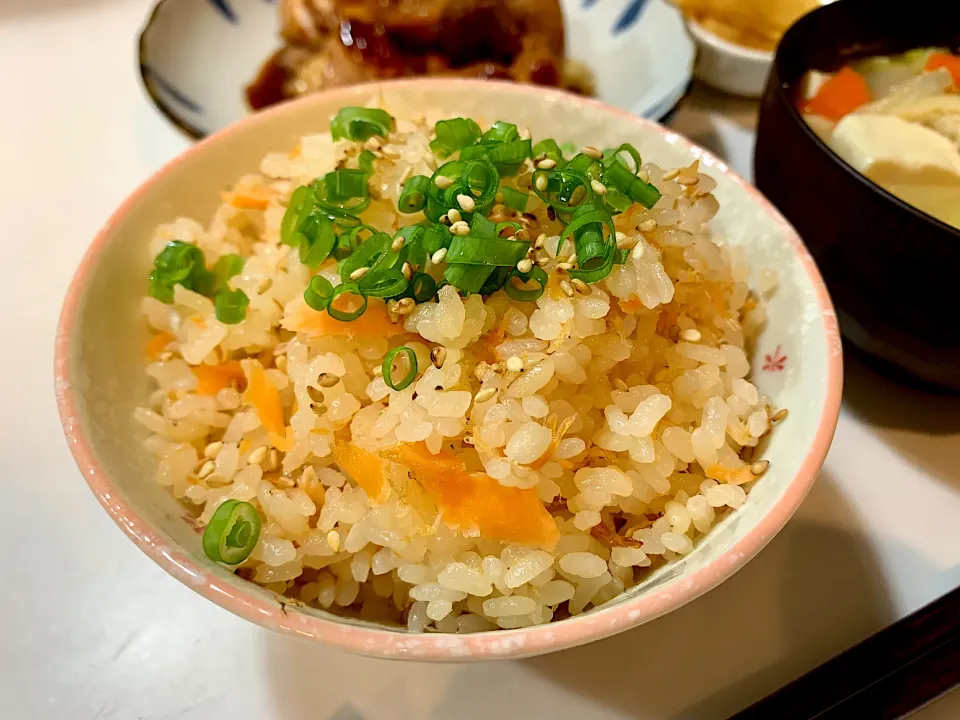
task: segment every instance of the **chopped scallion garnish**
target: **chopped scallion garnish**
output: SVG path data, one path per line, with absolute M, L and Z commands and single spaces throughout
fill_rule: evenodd
M 203 533 L 202 546 L 207 557 L 216 562 L 220 562 L 230 565 L 236 565 L 247 559 L 257 544 L 261 530 L 261 520 L 258 512 L 254 506 L 247 502 L 231 499 L 225 501 L 218 506 Z
M 385 382 L 391 389 L 399 391 L 404 389 L 410 385 L 416 378 L 418 370 L 418 366 L 416 354 L 412 348 L 405 346 L 390 349 L 385 356 L 382 366 L 382 376 Z M 394 370 L 393 366 L 395 361 L 400 355 L 404 356 L 408 363 L 408 369 L 406 375 L 398 381 L 395 381 L 393 376 Z
M 480 137 L 481 131 L 476 122 L 468 118 L 454 118 L 449 120 L 439 121 L 435 126 L 436 139 L 430 143 L 430 147 L 434 154 L 441 158 L 445 158 L 457 151 L 474 144 Z
M 216 286 L 217 290 L 224 290 L 228 289 L 228 280 L 242 272 L 246 260 L 242 256 L 235 254 L 227 254 L 222 255 L 214 267 L 214 273 L 216 277 Z
M 519 190 L 506 186 L 501 186 L 500 190 L 503 195 L 503 204 L 506 206 L 521 212 L 525 211 L 529 198 L 529 194 Z
M 375 135 L 385 138 L 394 127 L 394 119 L 386 111 L 372 108 L 346 107 L 339 111 L 331 122 L 331 133 L 334 140 L 345 138 L 349 140 L 361 142 L 366 140 Z
M 398 199 L 398 208 L 400 212 L 409 214 L 419 212 L 425 208 L 427 196 L 427 191 L 430 186 L 431 179 L 425 176 L 417 175 L 408 179 L 404 184 L 400 195 Z
M 345 322 L 353 321 L 363 315 L 367 308 L 368 303 L 367 298 L 360 293 L 358 286 L 356 282 L 346 282 L 335 287 L 327 307 L 327 311 L 334 319 Z M 360 304 L 351 310 L 336 307 L 335 303 L 341 295 L 354 295 L 360 299 Z
M 503 286 L 504 290 L 509 297 L 519 302 L 532 302 L 538 299 L 545 291 L 548 279 L 546 273 L 542 268 L 534 266 L 529 273 L 520 273 L 515 267 L 509 274 Z M 537 282 L 538 288 L 531 288 L 519 286 L 514 282 L 515 278 L 525 285 L 530 282 Z
M 318 312 L 326 309 L 333 297 L 334 288 L 331 282 L 320 274 L 312 278 L 304 293 L 304 299 L 307 305 Z
M 249 304 L 249 297 L 241 290 L 225 290 L 217 293 L 214 300 L 216 319 L 222 323 L 227 324 L 237 324 L 243 321 L 246 316 L 246 311 Z

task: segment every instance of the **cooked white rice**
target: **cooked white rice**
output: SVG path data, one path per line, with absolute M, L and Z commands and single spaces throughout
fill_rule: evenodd
M 746 283 L 748 268 L 739 251 L 712 237 L 706 225 L 718 210 L 713 180 L 693 166 L 668 173 L 649 163 L 641 171 L 664 195 L 652 210 L 634 209 L 615 217 L 622 247 L 634 247 L 629 260 L 583 294 L 560 280 L 555 266 L 574 251 L 569 242 L 557 248 L 558 224 L 532 194 L 526 224 L 532 237 L 545 233 L 541 263 L 554 279 L 536 303 L 514 302 L 503 293 L 463 298 L 451 286 L 396 320 L 397 334 L 332 335 L 308 331 L 311 313 L 301 299 L 312 274 L 278 235 L 290 192 L 336 167 L 354 166 L 362 146 L 321 134 L 304 137 L 295 152 L 268 155 L 257 173 L 240 178 L 207 226 L 187 218 L 157 228 L 150 247 L 153 254 L 174 238 L 199 245 L 209 266 L 227 252 L 248 257 L 243 272 L 230 281 L 251 298 L 245 322 L 220 324 L 209 299 L 177 285 L 172 306 L 145 297 L 143 312 L 158 336 L 147 371 L 157 388 L 135 417 L 152 433 L 145 444 L 157 457 L 157 479 L 188 507 L 202 528 L 225 499 L 247 500 L 260 510 L 263 532 L 238 574 L 303 604 L 424 631 L 467 632 L 538 625 L 602 604 L 640 581 L 652 567 L 686 555 L 725 511 L 743 505 L 746 488 L 766 467 L 752 458 L 753 449 L 771 427 L 772 404 L 746 379 L 750 369 L 745 349 L 766 316 Z M 387 141 L 366 144 L 377 156 L 372 202 L 362 222 L 390 232 L 424 218 L 395 211 L 400 182 L 412 173 L 430 175 L 438 164 L 428 148 L 429 126 L 401 120 Z M 383 459 L 383 480 L 352 476 L 334 457 L 337 448 L 356 447 L 375 458 L 405 444 L 426 456 L 443 451 L 465 467 L 458 480 L 476 493 L 464 508 L 439 491 L 447 481 Z M 415 350 L 421 375 L 405 391 L 390 390 L 379 373 L 386 351 L 402 344 Z M 286 437 L 269 433 L 245 387 L 257 372 L 279 392 Z M 528 190 L 532 170 L 528 160 L 515 185 Z M 337 285 L 336 263 L 328 262 L 320 271 Z M 530 518 L 531 497 L 547 524 Z M 499 205 L 493 211 L 509 219 L 517 214 Z

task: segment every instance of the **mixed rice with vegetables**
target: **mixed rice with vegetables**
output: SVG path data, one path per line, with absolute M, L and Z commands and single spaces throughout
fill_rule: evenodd
M 467 632 L 530 626 L 585 612 L 635 585 L 655 566 L 683 557 L 725 512 L 744 503 L 746 490 L 768 467 L 752 453 L 781 415 L 748 379 L 747 347 L 766 319 L 760 297 L 747 287 L 748 267 L 738 249 L 712 237 L 707 225 L 718 211 L 714 181 L 693 166 L 666 171 L 643 160 L 634 146 L 570 148 L 501 120 L 483 129 L 471 118 L 398 120 L 379 108 L 343 108 L 325 133 L 303 137 L 293 152 L 272 154 L 227 192 L 208 227 L 184 218 L 157 228 L 151 246 L 155 259 L 142 309 L 153 332 L 146 369 L 156 388 L 136 417 L 151 433 L 145 445 L 157 458 L 157 479 L 180 499 L 203 536 L 204 552 L 243 577 L 303 604 L 420 631 Z

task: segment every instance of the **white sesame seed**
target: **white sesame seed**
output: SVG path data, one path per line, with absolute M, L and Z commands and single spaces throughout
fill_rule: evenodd
M 470 226 L 464 221 L 462 220 L 451 225 L 450 230 L 453 234 L 463 236 L 470 234 Z
M 556 269 L 559 271 L 567 271 L 573 268 L 571 264 L 563 262 L 557 264 Z
M 340 381 L 340 377 L 333 373 L 325 372 L 318 375 L 318 383 L 321 387 L 328 388 L 335 387 Z
M 447 254 L 447 248 L 440 248 L 431 256 L 431 260 L 433 264 L 438 264 L 443 261 Z
M 597 180 L 593 179 L 590 183 L 591 187 L 595 193 L 599 195 L 603 195 L 606 193 L 607 189 L 605 185 Z
M 678 177 L 681 169 L 673 169 L 664 173 L 662 177 L 663 181 L 670 181 Z
M 576 253 L 573 253 L 564 261 L 572 266 L 575 265 L 577 261 L 577 257 Z
M 411 265 L 409 262 L 405 262 L 402 266 L 401 271 L 405 279 L 409 282 L 412 277 L 413 270 Z
M 251 452 L 248 458 L 248 462 L 252 465 L 260 465 L 267 458 L 268 450 L 267 446 L 261 446 Z
M 391 246 L 391 250 L 395 252 L 399 252 L 403 247 L 405 243 L 405 238 L 401 237 L 396 237 Z
M 395 309 L 396 315 L 406 315 L 413 311 L 416 304 L 416 301 L 412 298 L 403 298 L 398 301 Z
M 570 282 L 566 280 L 562 280 L 560 283 L 561 290 L 569 297 L 571 297 L 575 294 L 572 286 Z
M 531 272 L 534 264 L 532 260 L 528 258 L 525 258 L 517 263 L 516 269 L 521 273 L 527 273 Z
M 626 382 L 622 379 L 618 378 L 613 378 L 613 384 L 616 389 L 620 391 L 627 391 L 629 387 Z
M 476 205 L 476 203 L 474 198 L 464 194 L 458 194 L 456 199 L 462 210 L 466 212 L 474 212 Z
M 435 184 L 437 188 L 441 189 L 446 189 L 452 186 L 453 182 L 451 178 L 442 175 L 438 175 L 435 179 Z
M 616 244 L 618 249 L 631 249 L 637 244 L 637 238 L 626 236 L 622 239 L 618 239 Z
M 447 216 L 451 223 L 451 225 L 456 223 L 462 221 L 462 217 L 460 211 L 454 208 L 453 208 L 448 211 Z
M 441 346 L 438 346 L 431 349 L 430 354 L 431 363 L 438 369 L 442 368 L 444 362 L 448 353 L 445 348 Z
M 646 170 L 641 170 L 638 174 L 638 178 L 643 182 L 648 183 L 649 181 L 649 172 Z
M 280 460 L 279 451 L 273 447 L 269 452 L 269 456 L 268 463 L 270 468 L 274 468 L 278 466 Z
M 763 474 L 768 469 L 770 464 L 768 460 L 763 460 L 754 463 L 750 466 L 750 470 L 753 475 L 758 476 Z
M 585 146 L 580 150 L 583 154 L 594 159 L 602 159 L 602 152 L 598 148 L 591 146 Z
M 332 530 L 327 534 L 326 539 L 327 543 L 331 550 L 335 552 L 339 550 L 341 541 L 339 533 L 335 530 Z
M 509 357 L 506 362 L 506 366 L 507 370 L 514 372 L 520 372 L 523 370 L 524 366 L 523 360 L 519 357 L 514 355 Z
M 698 342 L 702 339 L 702 335 L 698 330 L 694 329 L 688 329 L 680 332 L 680 337 L 685 341 L 694 343 Z
M 479 391 L 474 398 L 474 403 L 481 403 L 486 402 L 492 399 L 498 392 L 497 388 L 489 387 Z
M 634 260 L 638 260 L 642 258 L 645 252 L 645 245 L 642 243 L 638 243 L 634 248 L 632 252 L 632 257 Z
M 219 453 L 223 446 L 223 442 L 218 441 L 210 443 L 205 447 L 204 452 L 204 456 L 211 459 L 215 458 Z
M 785 407 L 777 412 L 771 417 L 771 421 L 774 423 L 780 422 L 786 418 L 788 414 L 788 411 Z
M 657 224 L 655 220 L 651 219 L 646 219 L 638 224 L 637 229 L 641 232 L 648 233 L 652 232 L 656 230 Z
M 534 248 L 539 250 L 543 247 L 547 237 L 545 233 L 540 233 L 536 239 L 533 246 Z
M 370 270 L 370 268 L 365 266 L 353 271 L 349 276 L 350 280 L 358 280 L 365 276 Z
M 547 179 L 545 175 L 538 175 L 535 181 L 535 186 L 538 191 L 543 192 L 547 189 Z
M 208 460 L 201 468 L 197 476 L 201 479 L 205 478 L 214 472 L 215 468 L 215 464 L 212 460 Z
M 591 290 L 589 285 L 584 281 L 578 278 L 571 279 L 572 288 L 579 294 L 584 295 L 590 294 Z
M 556 163 L 553 159 L 549 158 L 545 158 L 537 163 L 537 168 L 544 170 L 552 169 L 556 167 Z
M 626 238 L 626 234 L 620 231 L 615 232 L 615 237 L 618 243 Z
M 380 150 L 382 146 L 381 141 L 378 137 L 372 135 L 364 144 L 364 148 L 371 151 Z

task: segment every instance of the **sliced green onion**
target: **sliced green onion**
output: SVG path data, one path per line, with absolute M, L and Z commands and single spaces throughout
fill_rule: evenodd
M 434 297 L 437 291 L 437 284 L 433 277 L 425 273 L 417 273 L 412 277 L 408 287 L 408 291 L 417 303 L 421 303 L 426 302 Z
M 603 209 L 594 205 L 584 205 L 575 212 L 571 221 L 564 229 L 561 235 L 560 243 L 569 236 L 573 235 L 578 261 L 578 268 L 569 271 L 570 276 L 592 284 L 606 277 L 612 268 L 616 254 L 615 227 L 610 214 Z M 609 229 L 609 236 L 605 239 L 603 233 L 604 225 Z
M 247 502 L 231 499 L 225 501 L 218 506 L 203 534 L 202 544 L 205 553 L 210 560 L 236 566 L 248 558 L 258 542 L 261 530 L 261 520 L 258 512 L 254 506 Z
M 300 248 L 300 258 L 302 263 L 308 267 L 316 269 L 331 255 L 337 242 L 337 237 L 335 233 L 333 223 L 328 217 L 311 213 L 310 217 L 309 234 L 303 233 L 304 241 Z
M 445 259 L 448 264 L 479 265 L 497 267 L 508 267 L 515 266 L 518 262 L 526 257 L 530 244 L 529 242 L 494 238 L 478 238 L 470 236 L 456 236 L 452 240 Z
M 502 267 L 498 267 L 488 277 L 478 292 L 482 295 L 490 295 L 502 288 L 511 270 L 516 268 Z
M 434 154 L 441 158 L 445 158 L 457 151 L 474 144 L 481 137 L 481 131 L 476 122 L 468 118 L 452 118 L 454 119 L 438 121 L 435 126 L 436 139 L 430 143 L 430 148 Z
M 524 160 L 532 156 L 532 148 L 531 141 L 527 139 L 492 145 L 488 147 L 487 156 L 497 167 L 501 174 L 513 174 Z
M 489 146 L 480 144 L 465 147 L 460 153 L 459 159 L 463 161 L 471 159 L 484 158 L 488 158 L 488 154 Z
M 493 266 L 487 265 L 454 264 L 448 266 L 444 273 L 444 282 L 453 286 L 465 294 L 474 294 L 479 293 L 490 276 L 497 269 Z
M 343 169 L 327 173 L 324 179 L 328 200 L 338 203 L 357 198 L 367 198 L 369 194 L 367 184 L 368 176 L 363 170 Z
M 500 191 L 503 195 L 503 204 L 519 212 L 525 211 L 529 198 L 529 194 L 507 186 L 501 186 Z
M 607 191 L 602 198 L 604 207 L 612 214 L 618 214 L 626 211 L 633 204 L 633 200 L 616 188 L 608 186 Z
M 603 175 L 603 165 L 601 161 L 582 153 L 580 153 L 572 158 L 565 166 L 565 169 L 577 172 L 585 176 L 591 180 L 601 180 Z
M 642 181 L 627 168 L 625 164 L 613 161 L 606 169 L 604 176 L 604 183 L 615 188 L 630 198 L 632 202 L 637 202 L 651 209 L 659 200 L 661 195 L 654 185 Z
M 417 175 L 409 178 L 404 184 L 398 202 L 398 208 L 400 212 L 409 214 L 419 212 L 425 208 L 427 196 L 427 191 L 431 183 L 431 179 L 425 176 Z
M 216 286 L 218 290 L 223 290 L 228 289 L 228 284 L 229 279 L 241 273 L 245 263 L 245 259 L 241 256 L 236 254 L 224 254 L 218 261 L 214 267 L 214 272 L 217 282 Z
M 570 212 L 592 200 L 594 194 L 587 176 L 570 168 L 569 163 L 565 168 L 558 170 L 536 170 L 533 175 L 533 185 L 534 191 L 542 201 L 560 212 Z M 576 197 L 578 188 L 582 188 L 582 199 L 572 202 Z M 542 185 L 545 181 L 545 190 L 539 189 L 538 185 Z
M 331 133 L 334 140 L 344 138 L 354 141 L 362 142 L 375 135 L 385 138 L 393 129 L 395 124 L 393 117 L 383 110 L 379 109 L 355 107 L 345 107 L 338 112 L 331 122 Z
M 227 290 L 219 292 L 214 299 L 216 319 L 225 324 L 237 324 L 243 321 L 246 316 L 246 311 L 249 304 L 249 298 L 243 291 L 239 290 Z
M 301 216 L 306 214 L 312 206 L 313 191 L 310 186 L 300 186 L 291 194 L 286 211 L 281 223 L 281 239 L 283 243 L 296 247 L 300 245 L 301 239 L 295 235 Z
M 382 376 L 386 384 L 391 388 L 398 391 L 406 388 L 415 380 L 418 370 L 418 366 L 416 354 L 410 347 L 405 346 L 401 346 L 388 351 L 384 358 L 382 366 Z M 396 358 L 401 354 L 407 359 L 409 366 L 407 373 L 400 381 L 394 381 L 393 376 L 393 365 Z
M 461 175 L 461 179 L 467 186 L 475 198 L 476 208 L 481 208 L 492 203 L 498 190 L 500 178 L 495 166 L 489 160 L 481 159 L 465 161 Z M 451 199 L 451 208 L 456 200 L 455 194 Z
M 348 280 L 351 274 L 362 267 L 372 267 L 380 260 L 382 255 L 391 252 L 392 238 L 386 233 L 378 232 L 367 226 L 359 226 L 350 233 L 352 245 L 361 230 L 367 230 L 373 233 L 370 237 L 361 242 L 357 242 L 352 253 L 338 263 L 338 272 L 344 281 Z
M 363 150 L 358 157 L 358 169 L 368 175 L 372 175 L 374 171 L 374 164 L 376 157 L 370 150 Z
M 604 167 L 609 167 L 613 162 L 618 162 L 631 169 L 620 156 L 621 153 L 626 152 L 632 158 L 634 165 L 631 172 L 635 175 L 639 172 L 642 164 L 642 160 L 640 154 L 634 146 L 628 143 L 623 143 L 617 148 L 610 148 L 604 151 L 603 156 L 603 163 Z
M 359 291 L 365 296 L 387 298 L 404 293 L 409 284 L 399 268 L 392 267 L 381 270 L 373 270 L 361 278 L 358 284 Z
M 174 298 L 173 288 L 179 284 L 190 290 L 211 297 L 217 290 L 217 274 L 206 269 L 204 253 L 197 245 L 176 240 L 167 244 L 154 259 L 154 267 L 148 278 L 148 291 L 151 296 L 165 303 L 172 303 Z
M 519 133 L 517 125 L 503 121 L 496 121 L 490 128 L 481 138 L 481 142 L 485 144 L 496 143 L 507 143 L 519 139 Z
M 471 231 L 471 235 L 475 237 L 486 238 L 495 238 L 497 235 L 496 224 L 480 213 L 475 213 L 470 223 Z
M 353 321 L 363 315 L 367 308 L 368 303 L 367 298 L 360 293 L 358 286 L 356 282 L 347 282 L 335 287 L 327 307 L 327 311 L 334 319 L 345 322 Z M 334 306 L 334 303 L 338 297 L 347 294 L 352 294 L 361 298 L 362 304 L 353 311 L 342 310 Z
M 565 163 L 563 152 L 554 139 L 548 138 L 537 143 L 532 149 L 532 156 L 536 158 L 542 155 L 554 161 L 557 168 L 562 167 Z
M 326 309 L 333 297 L 334 287 L 327 278 L 321 275 L 317 275 L 312 278 L 304 293 L 304 299 L 307 305 L 318 312 Z
M 507 277 L 503 289 L 510 298 L 520 302 L 532 302 L 538 299 L 545 291 L 548 279 L 546 271 L 535 265 L 529 273 L 520 273 L 515 267 Z M 523 283 L 534 282 L 538 283 L 538 288 L 532 289 L 521 287 L 514 283 L 515 278 Z

